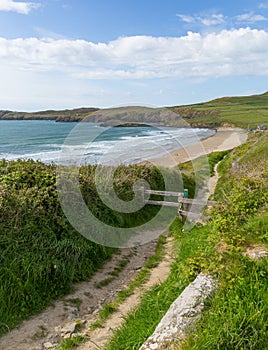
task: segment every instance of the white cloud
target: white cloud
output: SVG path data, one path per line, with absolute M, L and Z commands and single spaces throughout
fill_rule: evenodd
M 195 17 L 182 14 L 176 14 L 176 16 L 180 18 L 183 22 L 190 23 L 196 22 L 194 21 L 196 20 Z
M 236 19 L 241 22 L 256 23 L 254 22 L 265 21 L 268 19 L 262 15 L 258 14 L 255 14 L 251 12 L 249 13 L 247 13 L 236 16 Z
M 213 15 L 205 17 L 200 17 L 199 19 L 201 22 L 202 23 L 207 26 L 211 26 L 225 23 L 225 18 L 223 14 L 213 14 Z
M 106 43 L 94 43 L 83 40 L 64 40 L 31 38 L 10 40 L 0 37 L 0 65 L 2 70 L 24 72 L 23 74 L 35 74 L 50 75 L 57 74 L 63 77 L 68 77 L 74 81 L 97 80 L 135 80 L 140 81 L 144 79 L 173 78 L 179 79 L 192 78 L 202 78 L 206 79 L 219 77 L 252 75 L 259 76 L 268 76 L 268 31 L 246 28 L 232 30 L 224 30 L 218 33 L 202 34 L 189 32 L 186 36 L 176 37 L 159 37 L 141 36 L 125 37 Z
M 201 23 L 206 26 L 212 26 L 221 24 L 225 23 L 225 16 L 222 14 L 216 14 L 208 15 L 204 16 L 196 15 L 191 16 L 182 14 L 177 14 L 176 16 L 180 18 L 183 22 L 190 23 Z
M 266 2 L 264 3 L 259 3 L 258 8 L 261 9 L 267 9 L 268 7 L 268 3 Z
M 15 12 L 22 14 L 28 14 L 31 10 L 36 8 L 40 6 L 40 4 L 31 2 L 16 2 L 12 0 L 0 0 L 0 11 Z

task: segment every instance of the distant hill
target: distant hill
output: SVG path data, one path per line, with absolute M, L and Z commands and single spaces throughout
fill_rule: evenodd
M 163 108 L 127 107 L 109 109 L 87 108 L 81 108 L 70 110 L 66 110 L 56 111 L 52 110 L 28 113 L 26 112 L 16 112 L 0 110 L 0 119 L 19 120 L 23 119 L 28 120 L 34 119 L 47 120 L 54 120 L 62 122 L 69 122 L 85 120 L 91 122 L 99 122 L 106 126 L 115 126 L 119 124 L 137 123 L 164 126 L 185 126 L 187 123 L 193 127 L 207 127 L 212 128 L 222 126 L 234 126 L 255 129 L 258 125 L 262 124 L 268 127 L 268 92 L 258 95 L 235 97 L 224 97 L 201 103 L 189 105 L 177 106 Z M 185 123 L 181 122 L 183 117 Z
M 6 111 L 0 110 L 0 120 L 52 120 L 68 122 L 81 121 L 84 117 L 89 115 L 89 114 L 97 111 L 99 109 L 90 107 L 91 108 L 80 108 L 69 110 L 68 109 L 56 111 L 57 110 L 50 110 L 34 112 L 22 112 Z
M 186 106 L 180 106 L 170 107 L 171 110 L 179 114 L 188 122 L 193 126 L 206 126 L 210 127 L 227 126 L 235 126 L 245 128 L 256 128 L 258 125 L 263 124 L 268 128 L 268 92 L 258 95 L 235 97 L 224 97 L 212 100 L 208 102 L 195 104 Z

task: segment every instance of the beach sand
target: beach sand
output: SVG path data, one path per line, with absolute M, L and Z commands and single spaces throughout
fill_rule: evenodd
M 211 153 L 211 152 L 222 151 L 228 150 L 238 146 L 246 142 L 248 135 L 246 130 L 238 128 L 229 128 L 222 127 L 217 129 L 216 133 L 212 136 L 200 141 L 199 143 L 175 150 L 166 155 L 162 157 L 151 160 L 154 165 L 159 166 L 168 167 L 168 168 L 176 166 L 176 165 L 199 157 L 200 156 Z

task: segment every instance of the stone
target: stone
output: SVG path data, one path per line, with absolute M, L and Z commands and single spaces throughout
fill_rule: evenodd
M 61 336 L 64 337 L 65 335 L 74 333 L 76 328 L 77 324 L 78 323 L 75 322 L 71 323 L 67 325 L 63 328 L 61 328 Z
M 70 333 L 65 334 L 63 335 L 63 339 L 66 339 L 64 340 L 71 338 L 72 334 Z
M 181 294 L 173 303 L 166 314 L 162 319 L 152 335 L 147 340 L 140 348 L 139 350 L 152 349 L 162 349 L 161 345 L 163 345 L 173 341 L 174 338 L 178 339 L 183 337 L 187 328 L 194 323 L 204 307 L 204 301 L 212 294 L 216 287 L 216 281 L 211 275 L 207 275 L 201 273 L 196 278 Z
M 250 259 L 255 260 L 260 260 L 264 258 L 268 257 L 268 252 L 266 247 L 259 245 L 254 245 L 247 247 L 245 251 L 242 253 L 244 256 L 248 256 Z
M 47 342 L 43 344 L 45 350 L 46 349 L 50 349 L 54 348 L 54 346 L 51 342 Z
M 99 313 L 100 309 L 96 308 L 98 309 L 94 310 L 95 311 L 91 314 L 95 315 Z
M 56 326 L 54 329 L 57 334 L 59 334 L 61 331 L 61 326 Z

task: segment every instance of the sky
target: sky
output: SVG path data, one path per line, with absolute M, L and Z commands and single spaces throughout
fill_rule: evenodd
M 207 101 L 218 97 L 259 94 L 268 90 L 268 1 L 242 0 L 201 0 L 71 0 L 36 0 L 28 1 L 0 0 L 0 110 L 35 111 L 49 109 L 61 109 L 82 107 L 96 107 L 105 108 L 130 105 L 161 106 L 181 105 Z

